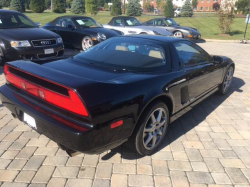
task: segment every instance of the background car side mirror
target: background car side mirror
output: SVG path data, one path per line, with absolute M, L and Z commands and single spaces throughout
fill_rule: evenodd
M 76 28 L 72 25 L 68 25 L 65 27 L 73 30 Z
M 223 63 L 223 58 L 219 56 L 213 56 L 213 61 L 215 64 L 219 64 Z
M 36 22 L 36 24 L 39 28 L 41 25 L 41 23 L 40 22 Z

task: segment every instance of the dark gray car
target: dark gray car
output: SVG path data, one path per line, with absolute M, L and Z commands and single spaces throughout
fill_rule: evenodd
M 170 18 L 154 18 L 156 19 L 152 19 L 144 23 L 143 24 L 143 25 L 148 26 L 153 26 L 161 28 L 164 28 L 173 33 L 174 36 L 179 38 L 194 39 L 199 39 L 201 38 L 201 34 L 198 29 L 189 27 L 180 26 L 174 19 Z

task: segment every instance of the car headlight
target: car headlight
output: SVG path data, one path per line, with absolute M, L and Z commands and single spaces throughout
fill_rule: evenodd
M 101 33 L 97 33 L 97 37 L 103 40 L 106 40 L 106 36 L 105 35 Z
M 31 47 L 31 46 L 28 40 L 23 40 L 25 41 L 11 41 L 10 43 L 12 48 L 13 47 Z
M 154 34 L 157 35 L 162 35 L 158 32 L 153 30 Z
M 57 42 L 58 44 L 63 43 L 63 41 L 61 37 L 59 38 L 57 38 Z

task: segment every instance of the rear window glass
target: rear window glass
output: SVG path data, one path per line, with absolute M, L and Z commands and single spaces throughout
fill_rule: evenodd
M 95 65 L 105 66 L 110 68 L 122 70 L 141 71 L 148 71 L 163 70 L 170 69 L 170 58 L 168 54 L 166 55 L 164 48 L 156 42 L 153 42 L 149 40 L 144 39 L 132 38 L 113 38 L 101 43 L 78 55 L 73 58 L 80 61 L 87 63 L 91 63 Z

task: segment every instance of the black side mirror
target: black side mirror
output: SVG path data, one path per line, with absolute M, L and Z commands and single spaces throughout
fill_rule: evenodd
M 76 28 L 72 25 L 67 25 L 66 28 L 73 29 L 74 29 Z
M 219 56 L 213 56 L 213 61 L 215 64 L 219 64 L 223 63 L 223 58 Z

